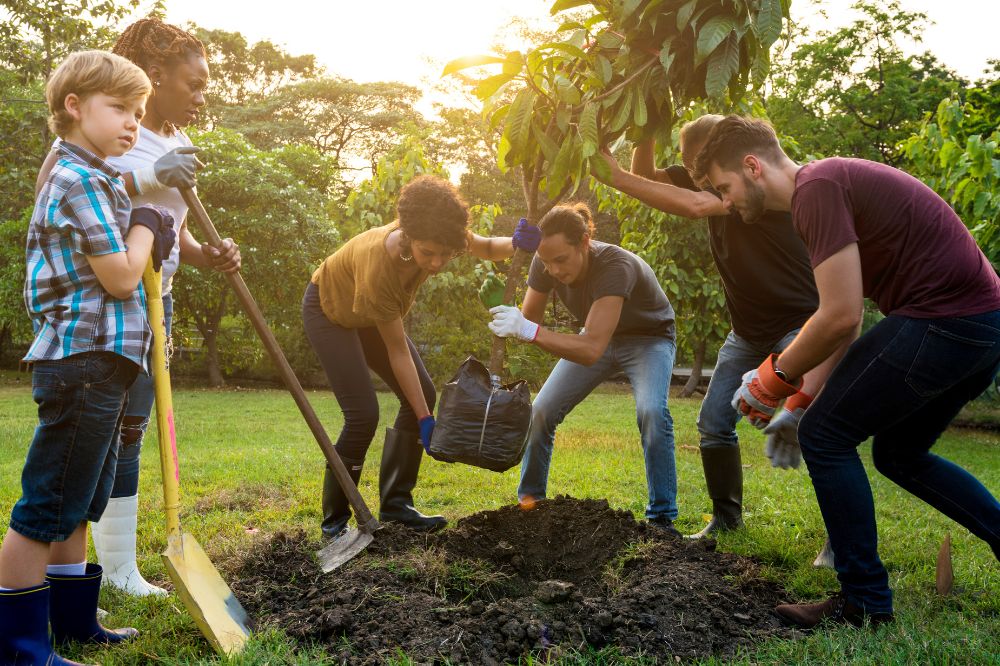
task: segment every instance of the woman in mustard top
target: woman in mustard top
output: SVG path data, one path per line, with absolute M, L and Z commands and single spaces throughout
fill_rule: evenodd
M 313 275 L 303 298 L 303 316 L 306 334 L 323 367 L 344 416 L 344 425 L 335 447 L 356 484 L 361 476 L 364 458 L 378 427 L 379 406 L 369 371 L 375 372 L 400 399 L 400 408 L 393 427 L 387 428 L 379 478 L 380 496 L 379 519 L 422 530 L 440 529 L 447 523 L 443 516 L 425 516 L 414 508 L 412 494 L 424 450 L 428 448 L 434 425 L 435 388 L 414 345 L 405 333 L 402 320 L 414 302 L 419 286 L 431 275 L 439 273 L 454 256 L 466 251 L 482 259 L 501 260 L 511 257 L 517 247 L 534 253 L 540 237 L 538 228 L 522 220 L 512 237 L 481 237 L 468 230 L 468 208 L 452 184 L 434 176 L 420 176 L 402 188 L 397 204 L 397 221 L 360 233 L 325 260 Z M 327 467 L 323 489 L 323 532 L 326 537 L 336 537 L 345 529 L 351 515 L 350 506 L 333 473 Z

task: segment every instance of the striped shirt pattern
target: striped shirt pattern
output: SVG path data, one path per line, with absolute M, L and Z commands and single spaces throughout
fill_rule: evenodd
M 126 299 L 117 299 L 103 288 L 86 257 L 126 251 L 125 237 L 128 231 L 131 204 L 119 172 L 87 150 L 67 142 L 61 142 L 57 148 L 58 160 L 37 198 L 28 232 L 26 250 L 27 272 L 24 290 L 24 300 L 35 331 L 35 338 L 24 360 L 29 361 L 54 360 L 85 352 L 108 351 L 124 356 L 148 372 L 147 358 L 152 336 L 147 322 L 145 294 L 141 285 Z

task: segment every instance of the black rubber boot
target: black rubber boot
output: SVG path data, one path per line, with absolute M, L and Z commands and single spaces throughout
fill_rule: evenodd
M 76 662 L 63 659 L 54 651 L 49 629 L 49 614 L 50 588 L 48 583 L 28 588 L 0 591 L 0 664 L 7 666 L 82 666 Z
M 701 448 L 700 452 L 709 496 L 713 504 L 713 516 L 710 523 L 701 531 L 688 537 L 692 539 L 706 538 L 715 532 L 737 529 L 743 526 L 742 511 L 743 479 L 740 450 L 738 446 Z
M 423 531 L 433 531 L 443 528 L 447 523 L 446 519 L 441 515 L 427 516 L 414 509 L 412 492 L 417 480 L 421 458 L 424 452 L 419 442 L 419 434 L 387 427 L 379 478 L 380 492 L 380 521 L 400 523 L 411 528 Z
M 321 529 L 325 538 L 334 538 L 338 536 L 346 529 L 352 514 L 350 504 L 335 475 L 328 465 L 325 469 L 322 500 L 323 519 Z M 355 485 L 359 482 L 363 466 L 364 460 L 356 460 L 340 457 Z
M 130 640 L 139 634 L 134 628 L 112 630 L 102 627 L 96 617 L 103 570 L 99 564 L 87 563 L 85 575 L 47 575 L 46 579 L 51 588 L 50 608 L 49 615 L 53 636 L 58 643 L 72 641 L 89 642 L 103 644 L 112 644 Z

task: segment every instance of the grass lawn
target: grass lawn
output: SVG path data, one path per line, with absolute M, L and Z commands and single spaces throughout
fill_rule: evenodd
M 896 595 L 897 623 L 872 632 L 844 629 L 762 644 L 734 663 L 775 663 L 966 664 L 997 663 L 1000 647 L 1000 566 L 984 543 L 874 472 L 867 445 L 861 449 L 873 483 L 880 530 L 881 549 Z M 243 549 L 264 535 L 303 527 L 318 536 L 322 457 L 288 394 L 275 390 L 178 390 L 174 397 L 181 466 L 182 524 L 204 547 L 226 577 Z M 833 573 L 809 566 L 825 535 L 807 472 L 774 470 L 763 456 L 763 435 L 742 423 L 747 530 L 720 537 L 720 549 L 756 557 L 795 599 L 815 599 L 838 587 Z M 605 499 L 641 518 L 647 490 L 630 394 L 611 389 L 591 396 L 569 416 L 557 435 L 549 492 Z M 105 589 L 101 605 L 111 611 L 108 626 L 135 625 L 143 636 L 126 647 L 65 650 L 64 657 L 107 665 L 219 663 L 174 594 L 165 599 L 132 599 Z M 416 495 L 419 508 L 455 519 L 483 510 L 494 509 L 514 501 L 518 470 L 501 473 L 429 461 L 424 463 Z M 27 375 L 0 374 L 0 526 L 5 532 L 10 509 L 19 495 L 19 474 L 36 419 Z M 710 511 L 697 450 L 697 400 L 671 400 L 676 435 L 681 531 L 692 532 L 701 527 Z M 151 580 L 164 582 L 167 576 L 159 557 L 165 533 L 155 435 L 143 453 L 140 499 L 139 566 Z M 947 432 L 934 450 L 970 470 L 996 494 L 1000 494 L 1000 433 L 957 429 Z M 317 651 L 297 650 L 278 632 L 254 637 L 244 655 L 224 663 L 257 664 L 334 663 Z M 947 531 L 952 535 L 957 594 L 944 599 L 933 592 L 936 551 Z M 360 490 L 375 510 L 381 441 L 377 438 L 368 456 Z M 311 392 L 311 400 L 332 436 L 339 430 L 340 415 L 330 393 Z M 611 653 L 583 655 L 575 663 L 618 663 Z M 396 399 L 381 394 L 383 424 L 391 423 Z

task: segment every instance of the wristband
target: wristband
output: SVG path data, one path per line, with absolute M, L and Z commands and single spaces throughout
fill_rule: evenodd
M 132 174 L 133 181 L 138 195 L 149 193 L 153 191 L 164 189 L 165 187 L 161 181 L 157 178 L 154 165 L 133 171 Z

